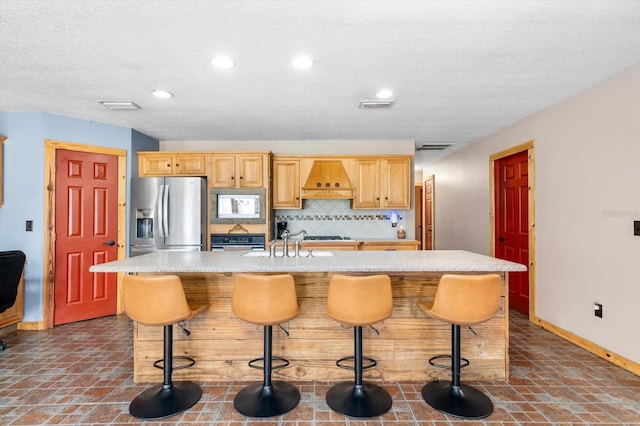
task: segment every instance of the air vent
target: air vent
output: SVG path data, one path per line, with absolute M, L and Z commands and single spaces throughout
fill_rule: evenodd
M 102 100 L 97 102 L 101 104 L 106 108 L 112 110 L 133 110 L 140 109 L 140 106 L 131 101 L 124 101 Z
M 359 104 L 359 108 L 362 109 L 374 109 L 389 108 L 393 105 L 394 101 L 390 100 L 361 100 Z
M 428 144 L 423 144 L 417 147 L 415 151 L 439 151 L 444 150 L 448 148 L 454 144 L 444 143 L 436 143 L 430 144 L 426 143 Z

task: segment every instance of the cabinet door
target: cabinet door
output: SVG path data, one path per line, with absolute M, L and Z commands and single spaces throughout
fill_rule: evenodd
M 213 158 L 213 172 L 210 185 L 213 187 L 220 187 L 225 188 L 232 187 L 236 187 L 236 172 L 235 167 L 236 155 L 219 155 L 215 154 Z
M 379 160 L 356 160 L 356 174 L 357 184 L 354 205 L 355 208 L 380 208 L 380 188 L 379 184 L 380 180 L 379 174 L 380 162 Z
M 237 160 L 238 162 L 238 174 L 237 185 L 240 187 L 263 187 L 263 155 L 239 155 Z
M 410 206 L 410 159 L 391 159 L 389 160 L 383 160 L 381 166 L 381 185 L 382 207 L 408 209 Z
M 418 243 L 417 241 L 403 242 L 397 242 L 389 241 L 387 242 L 363 242 L 362 246 L 362 250 L 392 251 L 401 250 L 417 250 Z
M 173 157 L 169 154 L 155 154 L 151 155 L 143 154 L 138 154 L 138 175 L 142 177 L 149 176 L 169 176 L 173 174 Z
M 300 195 L 300 163 L 296 160 L 273 160 L 273 209 L 281 209 L 285 208 L 298 209 L 302 207 Z
M 206 164 L 205 155 L 201 154 L 176 154 L 174 163 L 175 167 L 175 175 L 201 176 L 206 174 Z

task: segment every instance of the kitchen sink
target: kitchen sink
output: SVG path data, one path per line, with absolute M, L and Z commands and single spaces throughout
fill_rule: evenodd
M 250 251 L 243 254 L 242 256 L 247 257 L 269 257 L 269 251 Z M 315 249 L 312 253 L 312 257 L 326 257 L 333 256 L 333 253 L 329 251 L 315 251 Z M 307 250 L 300 250 L 300 257 L 307 257 Z M 282 253 L 280 252 L 276 254 L 276 257 L 282 257 Z

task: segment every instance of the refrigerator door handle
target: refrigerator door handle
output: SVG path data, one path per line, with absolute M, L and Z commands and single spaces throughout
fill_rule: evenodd
M 157 217 L 159 226 L 158 226 L 160 237 L 164 237 L 164 229 L 163 225 L 164 221 L 163 200 L 164 196 L 164 185 L 159 185 L 156 212 L 157 210 Z
M 163 223 L 162 221 L 165 236 L 169 237 L 169 185 L 164 185 L 165 189 L 163 199 Z

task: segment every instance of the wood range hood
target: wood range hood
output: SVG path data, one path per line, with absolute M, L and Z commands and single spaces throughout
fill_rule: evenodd
M 302 188 L 302 199 L 353 199 L 353 187 L 341 160 L 315 160 L 312 166 L 306 181 Z

